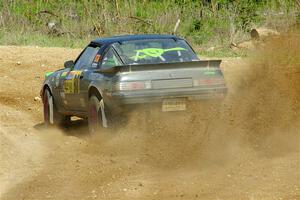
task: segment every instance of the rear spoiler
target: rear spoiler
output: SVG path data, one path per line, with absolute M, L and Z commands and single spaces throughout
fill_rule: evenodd
M 133 65 L 117 66 L 109 68 L 103 69 L 102 68 L 95 70 L 95 72 L 107 74 L 115 74 L 118 72 L 128 72 L 137 71 L 156 70 L 168 69 L 193 68 L 220 68 L 220 63 L 221 65 L 222 60 L 208 60 L 204 61 L 194 61 L 186 62 L 166 63 L 151 64 Z
M 205 67 L 210 68 L 219 68 L 222 61 L 223 60 L 208 60 L 204 61 L 194 61 L 186 62 L 166 63 L 153 64 L 133 65 L 128 65 L 120 67 L 120 72 L 127 71 L 139 71 L 148 70 L 167 69 L 186 68 L 197 68 L 201 67 L 201 68 Z

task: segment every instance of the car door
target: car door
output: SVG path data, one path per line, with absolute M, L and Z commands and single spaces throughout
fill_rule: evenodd
M 103 55 L 103 59 L 101 61 L 99 65 L 100 69 L 106 69 L 114 67 L 123 65 L 121 61 L 117 55 L 116 52 L 113 47 L 109 47 L 104 53 Z M 102 91 L 102 92 L 106 93 L 102 95 L 104 95 L 108 92 L 110 93 L 111 91 L 113 86 L 112 81 L 113 76 L 114 78 L 114 74 L 100 74 L 100 76 L 98 76 L 100 80 L 100 83 Z M 103 97 L 104 99 L 106 98 L 104 97 Z M 110 103 L 108 102 L 107 102 L 105 103 Z
M 87 78 L 89 73 L 88 70 L 90 69 L 93 62 L 96 56 L 99 51 L 100 47 L 98 46 L 92 45 L 88 45 L 80 55 L 75 62 L 74 67 L 69 71 L 64 74 L 63 75 L 63 85 L 62 89 L 64 94 L 64 106 L 69 110 L 80 111 L 85 109 L 86 108 L 86 104 L 84 100 L 84 96 L 86 95 L 87 91 L 87 85 L 85 89 L 85 87 L 81 87 L 81 85 L 89 78 Z
M 99 72 L 99 69 L 106 69 L 114 67 L 123 65 L 123 64 L 118 56 L 115 51 L 113 47 L 109 47 L 101 54 L 101 58 L 97 64 L 95 61 L 98 61 L 97 56 L 95 58 L 94 62 L 93 62 L 91 70 L 88 71 L 89 75 L 89 80 L 101 90 L 101 94 L 105 104 L 110 105 L 110 103 L 111 93 L 114 85 L 112 83 L 115 76 L 114 74 L 104 73 Z M 88 102 L 88 99 L 86 99 L 86 102 Z M 85 96 L 88 97 L 88 95 Z

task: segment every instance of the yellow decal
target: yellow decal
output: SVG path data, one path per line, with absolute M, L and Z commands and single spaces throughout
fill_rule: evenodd
M 70 94 L 74 93 L 76 94 L 80 92 L 80 78 L 79 78 L 82 72 L 83 71 L 71 71 L 66 78 L 66 80 L 64 82 L 64 91 L 66 94 Z
M 70 71 L 69 75 L 75 75 L 73 76 L 79 75 L 83 72 L 81 71 Z

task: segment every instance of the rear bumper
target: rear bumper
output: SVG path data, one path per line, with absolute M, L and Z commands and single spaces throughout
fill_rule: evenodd
M 173 89 L 153 90 L 131 91 L 124 91 L 120 92 L 112 93 L 112 98 L 118 102 L 118 104 L 128 104 L 149 103 L 154 103 L 161 102 L 164 100 L 162 99 L 171 98 L 186 98 L 191 101 L 195 100 L 210 99 L 220 98 L 224 98 L 227 92 L 227 90 L 226 86 L 219 86 L 221 87 L 203 88 L 187 88 Z

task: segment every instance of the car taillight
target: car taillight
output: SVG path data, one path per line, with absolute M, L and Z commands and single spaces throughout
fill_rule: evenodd
M 151 81 L 130 81 L 126 82 L 120 82 L 115 85 L 115 89 L 118 90 L 122 91 L 137 90 L 150 89 L 152 88 Z
M 193 81 L 193 85 L 196 86 L 214 85 L 225 84 L 225 82 L 223 78 L 221 77 L 215 77 L 213 78 L 206 78 L 194 79 Z

